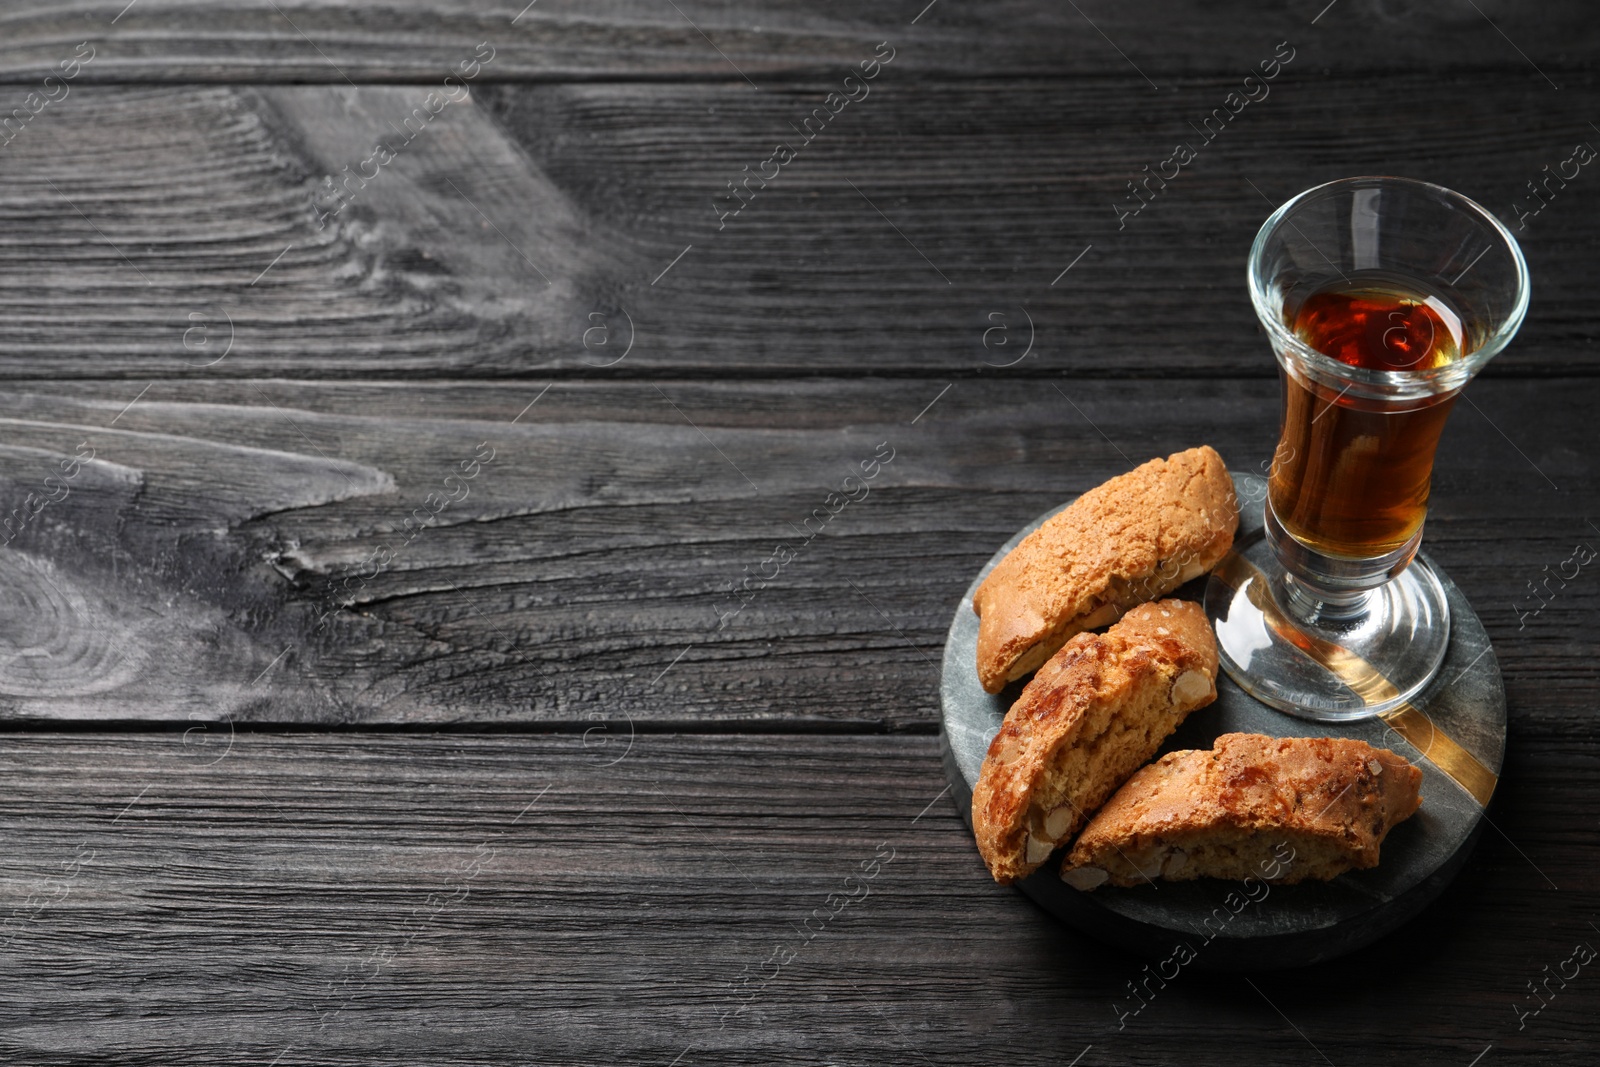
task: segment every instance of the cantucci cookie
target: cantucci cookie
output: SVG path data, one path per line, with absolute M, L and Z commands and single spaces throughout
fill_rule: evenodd
M 1168 600 L 1135 607 L 1105 634 L 1077 634 L 1046 663 L 1024 689 L 990 745 L 973 793 L 972 819 L 979 850 L 995 879 L 1005 884 L 1027 875 L 1046 861 L 1057 845 L 1067 843 L 1093 812 L 1140 766 L 1151 758 L 1163 742 L 1190 712 L 1214 701 L 1218 659 L 1215 638 L 1202 609 L 1194 603 Z
M 1171 752 L 1129 779 L 1084 829 L 1063 865 L 1062 878 L 1081 890 L 1104 884 L 1130 886 L 1160 877 L 1171 881 L 1213 877 L 1237 880 L 1255 876 L 1282 883 L 1330 879 L 1348 870 L 1374 867 L 1387 832 L 1419 809 L 1421 772 L 1401 756 L 1358 740 L 1327 738 L 1282 738 L 1237 733 L 1220 736 L 1212 749 Z
M 1146 463 L 1087 492 L 1024 539 L 991 572 L 972 598 L 980 621 L 977 652 L 977 673 L 986 692 L 997 693 L 1008 683 L 1033 671 L 1075 634 L 1109 625 L 1133 605 L 1161 597 L 1214 567 L 1230 549 L 1239 513 L 1232 482 L 1218 453 L 1204 446 Z

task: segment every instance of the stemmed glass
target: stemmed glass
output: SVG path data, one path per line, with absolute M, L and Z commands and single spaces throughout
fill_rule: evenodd
M 1435 451 L 1454 399 L 1473 376 L 1511 340 L 1522 322 L 1530 296 L 1526 263 L 1512 234 L 1482 206 L 1439 185 L 1396 177 L 1357 177 L 1313 187 L 1282 205 L 1262 226 L 1249 254 L 1248 281 L 1253 304 L 1279 362 L 1283 389 L 1283 420 L 1263 502 L 1264 536 L 1239 546 L 1212 577 L 1205 596 L 1226 671 L 1249 693 L 1273 707 L 1313 721 L 1347 721 L 1382 714 L 1415 697 L 1436 674 L 1449 643 L 1449 607 L 1443 587 L 1429 562 L 1418 557 Z

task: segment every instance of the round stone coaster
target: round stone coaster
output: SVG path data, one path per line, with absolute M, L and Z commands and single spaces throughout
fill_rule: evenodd
M 1398 716 L 1344 724 L 1305 722 L 1258 703 L 1223 674 L 1215 703 L 1192 714 L 1160 751 L 1210 747 L 1222 733 L 1245 732 L 1281 736 L 1345 736 L 1395 750 L 1423 768 L 1421 810 L 1388 834 L 1376 869 L 1349 872 L 1331 881 L 1286 885 L 1206 879 L 1080 892 L 1058 879 L 1059 853 L 1018 888 L 1059 919 L 1103 941 L 1176 965 L 1225 970 L 1283 968 L 1324 961 L 1368 944 L 1406 922 L 1444 889 L 1469 854 L 1503 758 L 1506 728 L 1504 692 L 1496 659 L 1481 621 L 1447 574 L 1433 564 L 1449 598 L 1452 627 L 1448 652 L 1437 678 Z M 958 605 L 945 645 L 941 688 L 945 766 L 955 802 L 970 826 L 971 795 L 987 748 L 1025 682 L 994 695 L 984 692 L 974 670 L 978 619 L 972 608 L 972 592 L 1001 558 L 1048 517 L 1048 513 L 1018 532 L 985 565 Z M 1264 479 L 1235 474 L 1242 519 L 1236 549 L 1260 537 Z M 1204 595 L 1205 577 L 1172 595 L 1198 601 Z

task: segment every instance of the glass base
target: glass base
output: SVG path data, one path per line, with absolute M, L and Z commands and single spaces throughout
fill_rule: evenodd
M 1444 588 L 1428 563 L 1419 556 L 1390 581 L 1345 599 L 1331 610 L 1284 570 L 1265 537 L 1258 536 L 1238 545 L 1209 578 L 1204 606 L 1216 632 L 1222 666 L 1238 685 L 1261 702 L 1302 719 L 1323 722 L 1346 722 L 1378 716 L 1412 699 L 1432 680 L 1444 659 L 1449 641 L 1449 610 Z

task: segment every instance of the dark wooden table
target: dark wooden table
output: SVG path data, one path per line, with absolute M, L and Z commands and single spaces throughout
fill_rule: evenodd
M 471 1064 L 1594 1064 L 1600 974 L 1555 977 L 1579 944 L 1600 944 L 1599 564 L 1565 564 L 1600 545 L 1595 297 L 1600 177 L 1576 146 L 1598 145 L 1600 24 L 1581 0 L 1294 0 L 1289 4 L 935 3 L 399 0 L 369 8 L 312 0 L 22 2 L 0 11 L 0 355 L 5 547 L 0 553 L 0 875 L 4 898 L 0 1056 L 10 1063 Z M 1142 962 L 1069 931 L 987 876 L 944 786 L 937 733 L 937 657 L 958 596 L 992 549 L 1035 514 L 1146 458 L 1209 441 L 1236 470 L 1260 469 L 1273 446 L 1279 385 L 1243 288 L 1245 250 L 1272 207 L 1318 181 L 1377 171 L 1437 180 L 1481 200 L 1518 231 L 1535 278 L 1527 326 L 1458 404 L 1438 465 L 1428 547 L 1478 607 L 1500 655 L 1510 704 L 1509 757 L 1488 830 L 1455 887 L 1398 935 L 1345 960 L 1290 974 L 1182 975 L 1131 1016 Z M 1193 152 L 1175 179 L 1130 192 L 1183 144 Z M 876 476 L 841 509 L 828 496 L 876 456 Z

